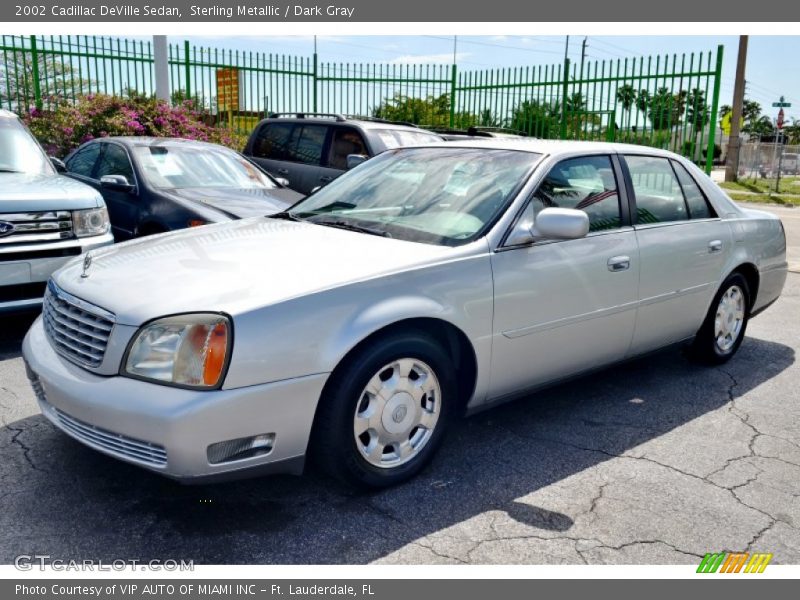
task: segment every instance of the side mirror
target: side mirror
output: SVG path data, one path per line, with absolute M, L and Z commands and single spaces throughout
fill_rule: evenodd
M 290 183 L 288 179 L 281 177 L 276 177 L 275 180 L 280 186 L 285 187 L 289 187 Z
M 67 169 L 65 163 L 60 159 L 54 156 L 48 156 L 51 163 L 55 168 L 58 173 L 66 173 Z
M 535 239 L 555 239 L 565 240 L 584 238 L 589 231 L 590 225 L 588 215 L 583 211 L 574 209 L 556 208 L 545 208 L 539 212 L 535 219 L 534 225 L 531 232 Z
M 101 187 L 112 190 L 132 193 L 136 187 L 130 183 L 124 175 L 103 175 L 100 180 Z
M 348 170 L 349 170 L 365 162 L 368 158 L 367 156 L 358 154 L 349 154 L 347 156 L 346 165 Z

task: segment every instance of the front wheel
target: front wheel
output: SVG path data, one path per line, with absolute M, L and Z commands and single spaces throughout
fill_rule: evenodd
M 745 278 L 739 273 L 734 273 L 725 280 L 715 296 L 705 320 L 697 334 L 691 349 L 692 356 L 700 362 L 708 364 L 721 364 L 729 360 L 736 352 L 743 341 L 749 317 L 750 297 L 749 287 Z
M 452 362 L 436 341 L 423 333 L 409 332 L 380 338 L 358 351 L 334 372 L 321 400 L 312 435 L 312 457 L 328 473 L 356 487 L 385 487 L 397 484 L 415 475 L 431 460 L 442 438 L 456 402 L 456 387 Z

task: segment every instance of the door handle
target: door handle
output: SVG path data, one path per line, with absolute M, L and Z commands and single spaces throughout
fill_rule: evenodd
M 283 175 L 287 175 L 289 174 L 289 170 L 284 168 L 281 168 L 277 169 L 277 172 Z
M 710 253 L 714 253 L 719 252 L 722 250 L 723 245 L 721 240 L 714 240 L 709 242 L 708 247 Z
M 608 259 L 607 263 L 609 271 L 614 272 L 618 272 L 628 270 L 630 267 L 630 256 L 616 256 Z
M 325 175 L 319 177 L 319 181 L 325 183 L 332 181 L 333 177 Z

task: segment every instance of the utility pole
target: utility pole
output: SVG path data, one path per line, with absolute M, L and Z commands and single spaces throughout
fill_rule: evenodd
M 166 102 L 170 102 L 170 83 L 168 57 L 168 51 L 167 36 L 163 35 L 153 35 L 153 46 L 156 95 L 157 99 L 162 100 Z
M 725 182 L 735 182 L 738 178 L 738 169 L 740 149 L 740 125 L 742 117 L 745 82 L 745 72 L 747 55 L 748 39 L 747 35 L 740 36 L 733 99 L 731 125 L 726 162 Z
M 585 60 L 588 37 L 584 37 L 582 44 L 581 58 L 581 62 L 580 73 L 581 79 L 583 78 L 584 70 L 584 64 Z

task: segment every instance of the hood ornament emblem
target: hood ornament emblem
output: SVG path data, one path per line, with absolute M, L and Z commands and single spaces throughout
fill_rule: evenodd
M 83 270 L 80 278 L 88 278 L 89 276 L 88 271 L 91 266 L 93 260 L 91 254 L 87 253 L 84 258 L 83 263 Z

